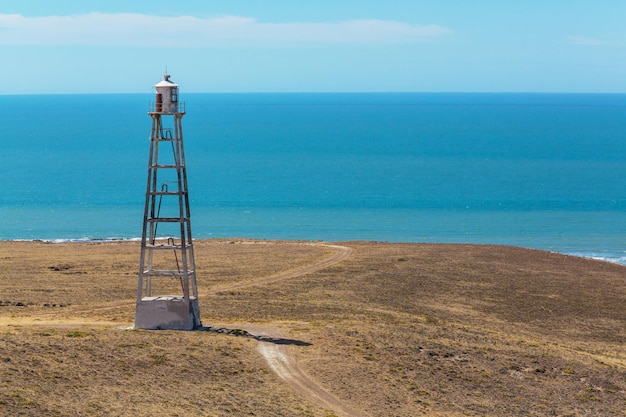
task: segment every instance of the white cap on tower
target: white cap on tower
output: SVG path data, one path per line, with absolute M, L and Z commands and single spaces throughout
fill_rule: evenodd
M 154 86 L 157 88 L 162 87 L 170 88 L 174 87 L 178 87 L 178 85 L 170 80 L 170 75 L 168 74 L 164 74 L 163 78 L 165 78 Z

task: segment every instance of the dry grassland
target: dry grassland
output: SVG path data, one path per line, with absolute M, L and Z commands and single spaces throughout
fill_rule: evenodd
M 241 332 L 127 330 L 133 320 L 139 250 L 137 242 L 87 243 L 0 242 L 0 416 L 190 416 L 513 416 L 626 416 L 626 267 L 534 250 L 498 246 L 397 244 L 366 242 L 346 242 L 339 244 L 353 249 L 348 259 L 314 271 L 305 269 L 337 255 L 337 247 L 299 242 L 266 242 L 212 240 L 195 242 L 202 324 Z M 321 394 L 299 388 L 289 377 L 277 375 L 258 349 L 261 344 L 282 345 L 293 366 L 303 373 Z M 262 328 L 281 338 L 259 340 Z M 320 401 L 322 393 L 332 400 Z

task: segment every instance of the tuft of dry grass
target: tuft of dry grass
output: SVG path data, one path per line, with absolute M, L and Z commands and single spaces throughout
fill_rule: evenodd
M 333 255 L 334 248 L 302 242 L 273 242 L 237 240 L 195 241 L 202 323 L 238 329 L 247 324 L 278 329 L 291 343 L 288 348 L 300 368 L 324 390 L 364 416 L 505 416 L 516 415 L 623 416 L 626 403 L 626 267 L 529 249 L 483 245 L 394 244 L 367 242 L 343 242 L 353 250 L 351 257 L 336 265 L 285 280 L 235 288 L 231 287 L 312 265 Z M 341 415 L 306 398 L 273 373 L 255 348 L 258 341 L 240 331 L 222 333 L 124 330 L 133 323 L 139 246 L 137 242 L 51 244 L 40 242 L 0 242 L 0 414 L 32 416 L 79 415 L 191 415 L 326 416 Z

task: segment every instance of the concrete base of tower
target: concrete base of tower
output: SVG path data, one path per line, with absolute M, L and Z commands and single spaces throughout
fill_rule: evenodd
M 201 327 L 198 302 L 196 298 L 190 298 L 188 302 L 181 296 L 160 296 L 156 297 L 145 297 L 137 304 L 135 322 L 134 328 L 138 329 L 163 330 L 193 330 Z

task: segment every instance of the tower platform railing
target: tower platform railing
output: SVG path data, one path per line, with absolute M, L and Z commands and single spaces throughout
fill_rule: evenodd
M 176 111 L 164 111 L 162 103 L 153 102 L 149 102 L 148 107 L 148 113 L 168 114 L 181 113 L 186 113 L 186 102 L 178 102 L 176 107 Z

